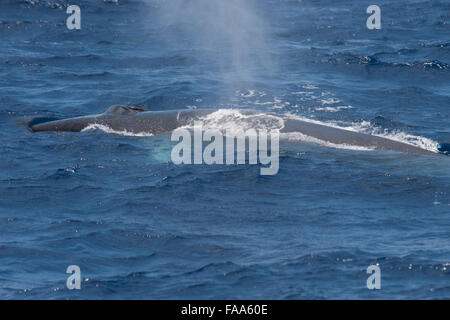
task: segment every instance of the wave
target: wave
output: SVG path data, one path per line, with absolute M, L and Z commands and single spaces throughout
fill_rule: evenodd
M 330 55 L 326 58 L 315 62 L 318 63 L 328 63 L 336 65 L 357 65 L 373 67 L 393 67 L 410 69 L 425 70 L 433 70 L 438 71 L 445 70 L 449 70 L 450 66 L 446 63 L 438 60 L 418 61 L 398 62 L 389 62 L 380 60 L 375 56 L 383 54 L 381 53 L 370 55 L 358 55 L 347 53 L 335 53 Z
M 52 75 L 60 79 L 89 79 L 104 78 L 113 77 L 117 74 L 114 73 L 105 71 L 106 72 L 97 72 L 80 74 L 64 72 L 59 72 Z
M 446 155 L 450 155 L 450 143 L 443 143 L 441 144 L 440 144 L 439 148 L 439 152 L 441 152 L 441 153 Z
M 348 106 L 344 106 L 328 107 L 317 107 L 313 110 L 319 111 L 334 112 L 338 112 L 342 110 L 353 109 L 354 107 L 349 105 Z
M 80 131 L 82 132 L 95 130 L 99 130 L 104 132 L 107 133 L 120 135 L 124 136 L 145 137 L 153 136 L 153 134 L 145 132 L 135 133 L 124 130 L 121 131 L 115 130 L 107 126 L 99 124 L 92 124 Z

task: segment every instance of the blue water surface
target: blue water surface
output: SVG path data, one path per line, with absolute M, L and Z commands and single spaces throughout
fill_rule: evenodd
M 28 119 L 38 116 L 64 118 L 101 112 L 112 104 L 132 104 L 151 110 L 202 108 L 248 108 L 283 114 L 287 113 L 342 126 L 382 132 L 393 137 L 411 138 L 425 148 L 450 142 L 450 1 L 377 0 L 382 16 L 382 30 L 368 30 L 366 9 L 372 2 L 352 0 L 183 1 L 133 0 L 104 1 L 28 0 L 2 0 L 0 4 L 0 195 L 0 299 L 450 299 L 450 158 L 445 156 L 421 156 L 392 152 L 348 150 L 299 141 L 281 141 L 279 173 L 275 176 L 261 176 L 259 165 L 174 165 L 170 160 L 170 134 L 151 136 L 126 136 L 93 129 L 79 133 L 31 133 L 26 126 Z M 66 285 L 68 265 L 79 265 L 82 276 L 81 290 L 69 290 Z M 368 290 L 366 267 L 376 264 L 381 268 L 381 290 Z M 81 6 L 81 30 L 69 30 L 66 26 L 68 5 Z

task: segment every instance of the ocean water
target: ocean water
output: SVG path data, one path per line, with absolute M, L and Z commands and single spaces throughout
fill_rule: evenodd
M 255 109 L 357 131 L 381 135 L 436 152 L 450 142 L 450 3 L 446 1 L 376 1 L 381 9 L 382 30 L 367 30 L 366 23 L 368 2 L 323 0 L 207 1 L 120 0 L 116 1 L 3 0 L 0 4 L 0 154 L 0 299 L 450 299 L 450 158 L 344 148 L 295 134 L 280 141 L 279 173 L 273 176 L 261 176 L 259 165 L 175 165 L 170 161 L 171 135 L 126 135 L 97 127 L 78 133 L 30 133 L 25 122 L 36 116 L 63 118 L 97 113 L 114 104 L 132 104 L 151 110 L 216 108 L 224 118 L 213 119 L 215 124 L 240 128 L 244 124 L 237 116 L 227 117 L 227 109 Z M 81 6 L 81 30 L 69 30 L 66 26 L 68 4 Z M 80 291 L 66 288 L 68 265 L 80 266 L 82 281 Z M 366 268 L 377 264 L 381 271 L 381 290 L 368 290 Z

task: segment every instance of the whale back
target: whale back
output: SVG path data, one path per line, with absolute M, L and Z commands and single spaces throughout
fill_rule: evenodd
M 133 115 L 138 113 L 148 111 L 144 109 L 136 106 L 126 105 L 113 105 L 105 110 L 100 114 L 111 115 Z
M 298 120 L 286 119 L 284 128 L 280 132 L 299 132 L 305 135 L 316 138 L 320 140 L 330 142 L 334 144 L 357 146 L 378 150 L 390 150 L 399 151 L 417 154 L 435 155 L 436 153 L 415 146 L 381 137 L 332 127 Z

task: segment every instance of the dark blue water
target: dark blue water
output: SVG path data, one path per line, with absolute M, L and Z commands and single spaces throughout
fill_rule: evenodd
M 213 5 L 198 0 L 190 3 L 157 1 L 80 1 L 2 0 L 0 6 L 0 195 L 0 297 L 5 299 L 148 298 L 394 299 L 450 299 L 450 158 L 375 151 L 348 150 L 299 140 L 281 141 L 279 174 L 261 177 L 259 165 L 175 165 L 170 162 L 170 135 L 136 137 L 91 130 L 78 133 L 30 133 L 25 124 L 32 116 L 69 117 L 99 112 L 113 104 L 133 104 L 152 110 L 195 108 L 249 108 L 299 116 L 364 132 L 377 133 L 435 151 L 450 140 L 450 3 L 446 1 L 378 1 L 382 14 L 382 30 L 366 29 L 366 7 L 374 3 L 362 1 L 234 1 Z M 82 30 L 66 29 L 67 5 L 78 4 L 82 12 Z M 381 290 L 366 289 L 366 267 L 377 263 L 381 270 Z M 81 291 L 66 289 L 67 266 L 79 265 L 82 275 Z

